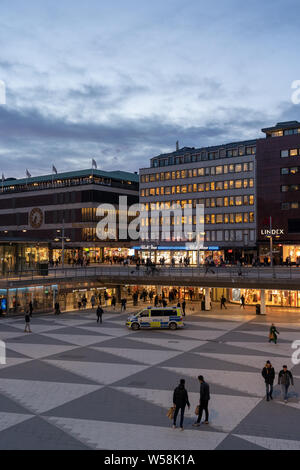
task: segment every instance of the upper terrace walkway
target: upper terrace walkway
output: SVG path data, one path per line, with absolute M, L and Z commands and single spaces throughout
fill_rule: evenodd
M 219 267 L 207 272 L 205 267 L 180 267 L 158 266 L 154 271 L 142 266 L 138 269 L 132 265 L 127 266 L 115 265 L 96 265 L 87 267 L 73 267 L 50 269 L 48 275 L 42 275 L 33 270 L 19 273 L 8 273 L 0 277 L 0 289 L 38 285 L 58 284 L 66 282 L 91 281 L 96 281 L 105 285 L 164 285 L 185 286 L 243 288 L 300 290 L 300 268 L 279 266 L 273 268 L 269 267 Z

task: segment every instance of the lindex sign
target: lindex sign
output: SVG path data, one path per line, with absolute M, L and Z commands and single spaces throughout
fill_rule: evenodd
M 284 229 L 271 229 L 273 230 L 267 229 L 261 229 L 261 235 L 270 236 L 277 236 L 284 235 Z

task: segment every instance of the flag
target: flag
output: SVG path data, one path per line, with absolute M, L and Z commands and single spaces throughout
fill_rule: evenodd
M 97 169 L 97 161 L 96 163 L 95 159 L 92 159 L 92 168 Z
M 26 176 L 27 178 L 31 178 L 31 175 L 29 171 L 28 170 L 27 168 L 26 170 Z
M 58 172 L 55 166 L 53 164 L 52 168 L 52 172 L 56 174 L 57 176 Z

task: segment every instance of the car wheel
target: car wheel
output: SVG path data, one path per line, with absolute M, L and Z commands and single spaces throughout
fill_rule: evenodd
M 137 323 L 133 323 L 131 327 L 132 329 L 136 331 L 140 329 L 140 325 Z
M 177 324 L 173 322 L 174 323 L 170 323 L 169 328 L 171 330 L 177 330 Z

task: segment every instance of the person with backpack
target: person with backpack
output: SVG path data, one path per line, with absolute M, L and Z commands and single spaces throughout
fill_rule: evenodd
M 272 398 L 273 390 L 273 385 L 275 378 L 275 371 L 270 361 L 268 359 L 265 366 L 262 370 L 262 375 L 265 381 L 266 387 L 266 400 L 268 401 L 274 399 Z
M 175 409 L 173 423 L 173 429 L 176 429 L 176 424 L 177 418 L 179 411 L 181 412 L 180 421 L 180 430 L 182 431 L 184 430 L 183 425 L 185 409 L 187 405 L 189 409 L 190 408 L 190 404 L 187 391 L 185 388 L 185 380 L 181 379 L 179 384 L 175 389 L 173 395 L 173 402 Z
M 204 378 L 201 374 L 198 378 L 198 379 L 200 383 L 200 397 L 199 412 L 197 421 L 192 426 L 199 427 L 201 422 L 203 411 L 205 411 L 205 424 L 209 424 L 209 416 L 208 405 L 210 398 L 210 389 L 209 384 L 205 382 Z
M 102 323 L 102 317 L 104 312 L 101 306 L 99 305 L 97 309 L 97 313 L 96 311 L 97 317 L 97 323 L 99 323 L 99 321 L 101 325 Z
M 283 398 L 285 403 L 287 403 L 288 399 L 288 391 L 290 384 L 294 385 L 294 382 L 292 373 L 288 370 L 286 365 L 283 365 L 283 369 L 280 372 L 278 376 L 278 384 L 282 386 L 281 387 Z
M 275 325 L 273 323 L 270 328 L 269 337 L 269 342 L 273 342 L 272 341 L 276 344 L 277 344 L 277 334 L 280 334 L 277 330 Z

